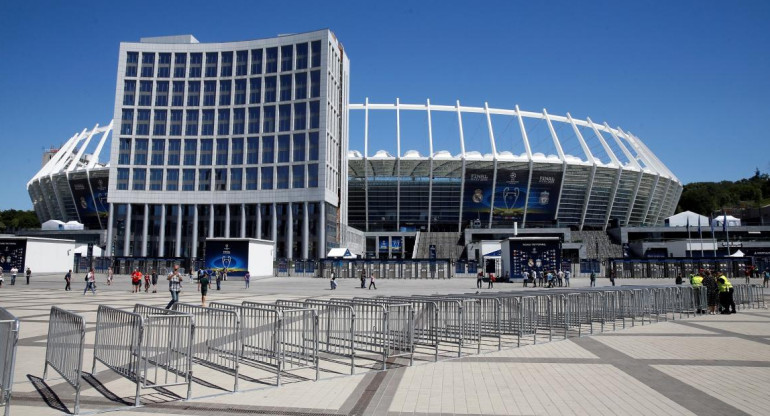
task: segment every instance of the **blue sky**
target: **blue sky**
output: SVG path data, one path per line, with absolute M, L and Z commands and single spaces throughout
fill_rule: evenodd
M 630 131 L 642 139 L 684 183 L 749 177 L 757 167 L 764 172 L 770 171 L 770 8 L 769 1 L 513 2 L 371 2 L 262 2 L 250 1 L 218 2 L 190 0 L 176 3 L 170 1 L 92 2 L 4 1 L 0 5 L 0 139 L 4 151 L 0 153 L 3 184 L 0 209 L 31 209 L 25 183 L 38 171 L 43 147 L 60 145 L 71 135 L 97 123 L 107 124 L 113 113 L 118 46 L 120 41 L 137 41 L 141 37 L 192 33 L 202 42 L 246 40 L 330 27 L 342 42 L 351 60 L 351 102 L 362 102 L 366 96 L 376 102 L 422 102 L 429 97 L 434 104 L 453 104 L 458 99 L 464 104 L 508 108 L 518 104 L 522 109 L 591 118 Z

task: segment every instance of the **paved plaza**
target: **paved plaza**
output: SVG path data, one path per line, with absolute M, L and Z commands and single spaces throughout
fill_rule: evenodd
M 120 415 L 158 414 L 185 415 L 252 414 L 295 415 L 553 415 L 768 415 L 770 396 L 770 312 L 763 309 L 743 309 L 737 314 L 693 317 L 612 330 L 611 326 L 588 336 L 520 346 L 508 345 L 500 352 L 494 344 L 482 343 L 482 353 L 453 357 L 452 351 L 441 351 L 438 363 L 430 354 L 416 354 L 413 367 L 406 359 L 395 358 L 384 372 L 375 357 L 360 356 L 353 376 L 345 363 L 323 362 L 320 381 L 312 381 L 313 371 L 286 376 L 281 387 L 274 387 L 274 375 L 251 369 L 242 371 L 238 393 L 231 393 L 232 376 L 195 364 L 191 400 L 184 402 L 185 387 L 142 389 L 142 408 L 131 407 L 135 385 L 98 363 L 94 374 L 91 367 L 97 304 L 129 309 L 136 303 L 165 306 L 170 297 L 163 280 L 157 293 L 130 293 L 130 278 L 121 276 L 109 287 L 99 275 L 97 294 L 83 295 L 83 274 L 73 278 L 73 290 L 65 293 L 63 276 L 33 276 L 32 283 L 0 287 L 0 304 L 22 320 L 11 412 L 15 416 L 50 415 L 72 412 L 75 391 L 53 370 L 47 380 L 42 380 L 50 306 L 55 305 L 84 315 L 87 325 L 81 414 L 118 411 Z M 358 280 L 341 280 L 337 291 L 331 291 L 326 279 L 273 277 L 253 280 L 248 290 L 241 281 L 223 281 L 223 291 L 210 290 L 208 301 L 238 303 L 244 300 L 267 302 L 282 299 L 485 292 L 522 288 L 520 284 L 496 284 L 494 289 L 475 289 L 475 279 L 428 280 L 377 280 L 378 290 L 360 290 Z M 184 285 L 180 302 L 199 304 L 201 299 L 193 284 Z M 672 281 L 618 279 L 617 284 L 668 284 Z M 573 286 L 588 286 L 588 279 L 572 279 Z M 598 285 L 609 285 L 607 279 L 599 279 Z

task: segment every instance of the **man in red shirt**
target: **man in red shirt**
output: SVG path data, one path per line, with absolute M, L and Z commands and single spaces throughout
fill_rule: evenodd
M 132 282 L 133 288 L 133 292 L 131 293 L 138 293 L 140 290 L 141 282 L 142 278 L 142 274 L 137 267 L 131 275 Z

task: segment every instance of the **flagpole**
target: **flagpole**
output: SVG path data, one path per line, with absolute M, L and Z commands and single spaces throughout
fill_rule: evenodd
M 688 239 L 687 244 L 687 248 L 689 251 L 689 257 L 693 257 L 692 253 L 691 240 L 690 229 L 689 218 L 687 218 L 687 222 L 686 224 Z
M 701 253 L 701 258 L 705 257 L 704 256 L 703 241 L 701 223 L 701 218 L 699 214 L 698 221 L 698 230 L 700 243 Z
M 730 244 L 728 227 L 727 222 L 727 217 L 723 208 L 723 231 L 724 231 L 726 235 L 727 253 L 727 257 L 730 257 L 731 253 L 730 252 Z
M 715 258 L 717 257 L 717 240 L 715 236 L 715 233 L 713 219 L 710 215 L 710 227 L 713 244 L 714 259 Z

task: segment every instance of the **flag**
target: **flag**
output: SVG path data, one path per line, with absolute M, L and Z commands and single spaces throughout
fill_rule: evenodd
M 698 220 L 698 233 L 701 234 L 701 218 L 699 215 Z
M 714 229 L 714 222 L 712 217 L 710 215 L 709 219 L 710 227 L 712 235 L 713 236 L 715 230 Z
M 690 228 L 689 217 L 688 216 L 686 225 L 687 231 L 689 234 Z
M 723 232 L 726 232 L 727 230 L 727 217 L 725 213 L 724 209 L 722 210 L 723 216 Z

